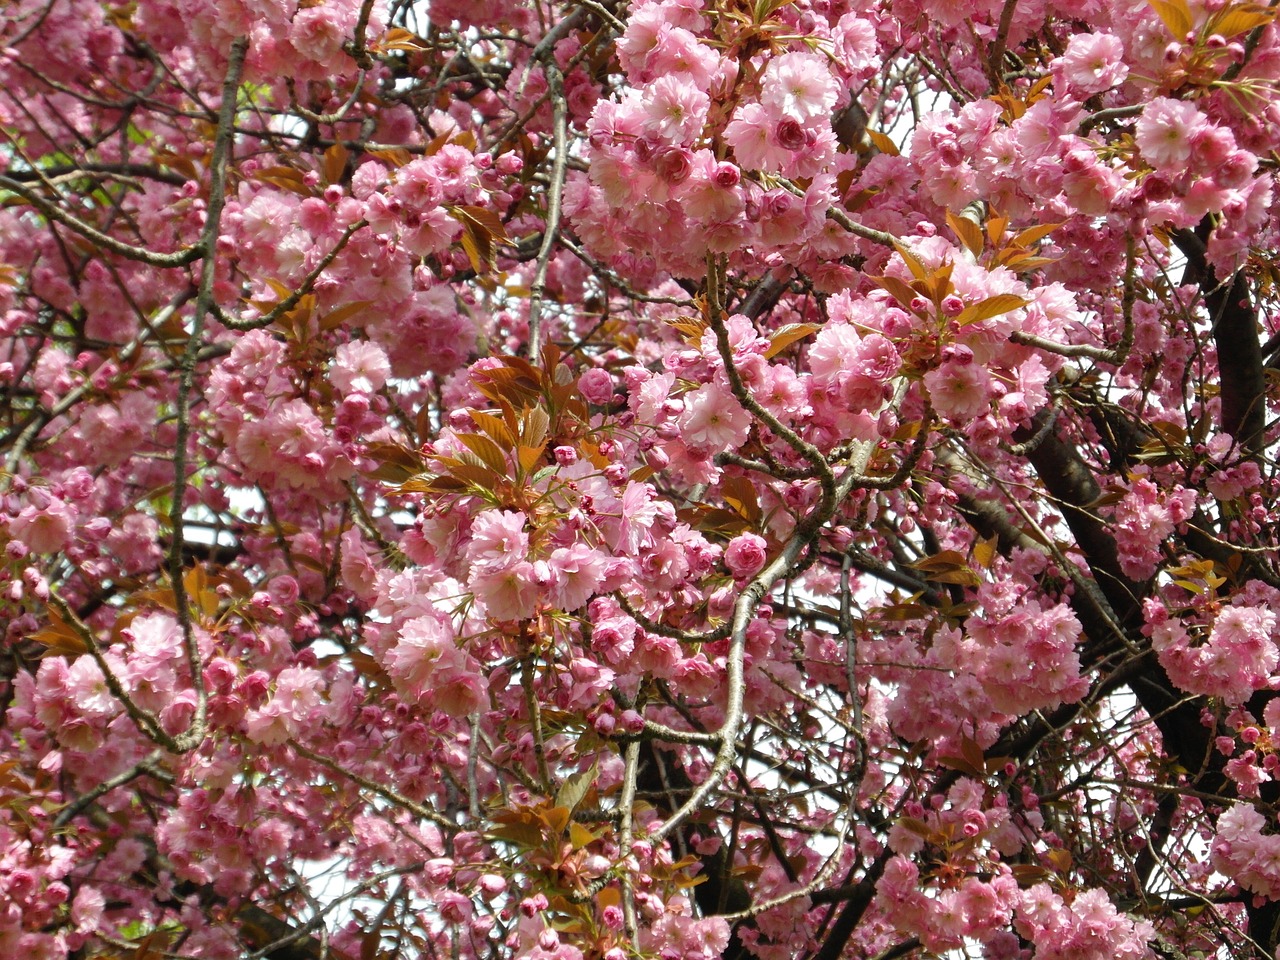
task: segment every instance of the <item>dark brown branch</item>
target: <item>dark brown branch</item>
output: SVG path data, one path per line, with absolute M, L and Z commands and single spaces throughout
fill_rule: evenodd
M 1139 603 L 1147 588 L 1125 576 L 1120 567 L 1116 543 L 1102 518 L 1089 506 L 1099 498 L 1101 489 L 1091 470 L 1075 446 L 1068 443 L 1058 431 L 1051 431 L 1029 452 L 1028 459 L 1061 512 L 1103 595 L 1117 615 L 1119 624 L 1130 625 L 1139 621 L 1140 613 Z M 1025 439 L 1029 439 L 1051 411 L 1047 409 L 1038 414 Z
M 46 178 L 53 179 L 79 174 L 154 180 L 180 187 L 187 182 L 188 178 L 174 171 L 150 164 L 130 162 L 111 163 L 84 162 L 75 164 L 61 164 L 42 168 L 38 170 L 9 170 L 6 175 L 16 182 L 29 183 L 43 183 Z
M 1244 273 L 1240 270 L 1225 280 L 1219 280 L 1212 265 L 1208 263 L 1206 242 L 1213 225 L 1206 217 L 1194 231 L 1184 229 L 1173 233 L 1173 240 L 1187 259 L 1186 279 L 1200 286 L 1212 323 L 1212 332 L 1218 356 L 1222 426 L 1239 443 L 1246 457 L 1257 460 L 1262 455 L 1266 422 L 1266 383 L 1258 320 Z

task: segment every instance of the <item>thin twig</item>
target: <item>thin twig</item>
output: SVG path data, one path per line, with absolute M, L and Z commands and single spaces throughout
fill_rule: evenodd
M 146 758 L 82 794 L 61 810 L 53 821 L 56 828 L 62 828 L 96 800 L 115 789 L 143 776 L 149 776 L 167 784 L 172 784 L 176 781 L 171 773 L 160 768 L 159 763 L 163 756 L 162 752 L 157 750 L 149 754 Z
M 47 218 L 64 226 L 101 247 L 125 258 L 157 267 L 177 267 L 190 264 L 202 255 L 202 246 L 197 244 L 172 253 L 161 253 L 126 243 L 101 231 L 67 212 L 14 178 L 6 175 L 0 175 L 0 189 L 12 192 L 28 202 Z
M 121 705 L 142 734 L 155 743 L 173 752 L 179 752 L 177 741 L 163 730 L 157 718 L 134 701 L 107 660 L 93 630 L 88 627 L 57 591 L 50 589 L 47 603 L 56 610 L 63 621 L 82 643 L 102 674 L 108 690 Z
M 459 829 L 457 824 L 435 811 L 402 795 L 391 788 L 346 768 L 337 762 L 316 752 L 293 740 L 289 744 L 300 755 L 344 777 L 389 802 L 401 807 L 416 816 L 430 821 L 452 833 Z
M 354 234 L 367 225 L 367 220 L 361 219 L 349 225 L 335 244 L 303 279 L 298 287 L 268 312 L 258 317 L 240 319 L 229 316 L 211 302 L 210 309 L 220 323 L 232 330 L 242 332 L 265 328 L 298 305 L 304 296 L 311 291 L 323 271 L 329 267 L 337 256 L 347 245 Z
M 544 298 L 549 265 L 560 229 L 562 213 L 561 199 L 566 176 L 568 155 L 568 119 L 563 87 L 564 78 L 554 60 L 554 55 L 549 52 L 544 62 L 544 68 L 552 101 L 554 157 L 547 197 L 547 215 L 534 278 L 530 288 L 528 353 L 531 361 L 538 364 L 541 357 L 542 323 Z
M 215 254 L 226 199 L 228 167 L 232 152 L 233 132 L 241 75 L 248 46 L 248 37 L 241 36 L 232 41 L 219 112 L 219 122 L 211 156 L 209 192 L 205 225 L 198 248 L 203 256 L 200 278 L 190 333 L 179 367 L 179 381 L 175 406 L 176 433 L 173 463 L 174 479 L 170 517 L 172 535 L 167 565 L 178 620 L 183 634 L 191 680 L 196 696 L 196 706 L 189 729 L 176 740 L 177 752 L 189 750 L 203 741 L 206 730 L 207 699 L 200 652 L 190 614 L 184 581 L 184 524 L 186 505 L 188 443 L 191 432 L 191 407 L 194 391 L 195 371 L 205 328 L 204 321 L 213 304 L 218 259 Z

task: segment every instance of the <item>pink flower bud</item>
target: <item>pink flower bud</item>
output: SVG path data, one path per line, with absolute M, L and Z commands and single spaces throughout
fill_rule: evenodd
M 446 891 L 438 897 L 437 904 L 442 918 L 451 923 L 463 923 L 471 916 L 472 906 L 470 899 L 455 891 Z
M 178 736 L 187 730 L 195 713 L 195 704 L 193 699 L 189 696 L 176 699 L 162 709 L 159 717 L 161 727 L 171 736 Z
M 655 173 L 663 180 L 671 184 L 678 184 L 687 180 L 692 171 L 692 155 L 689 150 L 682 147 L 667 146 L 660 149 L 655 155 L 653 159 Z
M 806 145 L 806 137 L 804 129 L 796 119 L 785 117 L 774 127 L 774 135 L 778 144 L 784 149 L 791 151 L 799 150 Z
M 712 177 L 714 183 L 724 189 L 730 189 L 737 186 L 741 179 L 741 172 L 737 166 L 724 160 L 716 164 Z
M 613 392 L 613 380 L 609 372 L 601 368 L 594 368 L 584 372 L 579 378 L 578 384 L 583 397 L 590 403 L 600 405 L 608 404 L 612 398 Z
M 237 689 L 237 694 L 245 700 L 247 704 L 256 705 L 264 698 L 269 688 L 270 678 L 262 671 L 253 671 L 242 680 Z
M 439 857 L 427 861 L 424 865 L 424 875 L 429 882 L 437 884 L 447 883 L 452 878 L 455 868 L 454 860 L 446 857 Z
M 296 602 L 299 596 L 299 585 L 294 577 L 287 575 L 282 575 L 272 578 L 268 585 L 268 592 L 274 602 L 282 606 L 289 606 Z
M 652 161 L 656 151 L 656 146 L 654 142 L 647 138 L 641 137 L 636 140 L 634 144 L 634 148 L 637 158 L 641 163 L 648 164 Z
M 203 672 L 206 686 L 215 692 L 224 693 L 230 690 L 237 676 L 237 670 L 234 664 L 225 658 L 218 657 L 211 660 L 206 666 Z
M 548 900 L 544 894 L 538 893 L 531 897 L 524 898 L 520 903 L 519 907 L 521 914 L 528 918 L 532 918 L 548 906 Z

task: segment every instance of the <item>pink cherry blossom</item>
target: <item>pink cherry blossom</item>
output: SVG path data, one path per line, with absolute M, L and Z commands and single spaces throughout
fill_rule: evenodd
M 777 171 L 788 161 L 790 151 L 775 139 L 775 119 L 761 104 L 749 103 L 737 110 L 734 118 L 725 129 L 725 140 L 734 149 L 734 156 L 739 166 L 748 170 Z
M 981 365 L 956 361 L 949 361 L 925 374 L 924 381 L 934 408 L 940 415 L 960 423 L 966 422 L 976 417 L 987 409 L 990 403 L 990 381 L 988 373 Z
M 709 384 L 701 387 L 686 399 L 685 412 L 680 419 L 681 432 L 686 442 L 695 447 L 708 450 L 726 449 L 741 443 L 750 427 L 751 417 L 724 388 Z
M 816 54 L 794 52 L 784 54 L 771 60 L 763 78 L 761 104 L 772 115 L 778 117 L 790 117 L 802 122 L 821 117 L 829 117 L 837 97 L 837 87 L 828 67 L 829 61 Z
M 1135 127 L 1135 139 L 1144 158 L 1158 171 L 1177 172 L 1185 165 L 1192 152 L 1194 139 L 1205 128 L 1205 118 L 1193 103 L 1156 97 L 1147 104 Z
M 330 378 L 336 387 L 346 393 L 374 393 L 383 386 L 390 375 L 391 369 L 386 353 L 376 344 L 365 340 L 342 345 L 335 353 L 334 365 L 330 373 Z
M 1172 4 L 638 0 L 623 4 L 241 0 L 15 0 L 0 59 L 0 385 L 0 957 L 361 955 L 394 949 L 453 960 L 706 960 L 968 955 L 1004 960 L 1275 954 L 1274 901 L 1280 897 L 1280 688 L 1276 357 L 1279 109 L 1272 103 L 1280 35 L 1246 4 Z
M 755 534 L 747 533 L 734 538 L 725 549 L 725 564 L 737 579 L 745 579 L 757 573 L 763 567 L 767 557 L 766 544 L 763 538 Z
M 659 78 L 647 89 L 644 104 L 644 129 L 648 135 L 660 141 L 676 145 L 687 145 L 701 132 L 709 107 L 708 95 L 691 83 L 679 77 L 667 75 Z
M 602 553 L 582 543 L 575 543 L 572 547 L 555 549 L 547 560 L 555 580 L 551 593 L 551 602 L 557 607 L 566 611 L 573 611 L 582 607 L 601 586 L 606 567 L 606 559 Z
M 1060 62 L 1062 74 L 1069 85 L 1086 96 L 1096 94 L 1122 83 L 1128 74 L 1128 66 L 1123 62 L 1124 46 L 1122 40 L 1114 34 L 1104 33 L 1078 34 L 1072 37 Z

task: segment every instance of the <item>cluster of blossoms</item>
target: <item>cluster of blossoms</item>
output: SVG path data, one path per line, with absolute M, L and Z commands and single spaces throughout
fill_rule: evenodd
M 1059 284 L 1045 284 L 1030 292 L 1007 268 L 974 264 L 968 254 L 937 235 L 923 237 L 912 244 L 911 252 L 925 270 L 946 271 L 952 289 L 936 306 L 920 296 L 903 305 L 905 314 L 888 313 L 880 328 L 886 337 L 899 343 L 906 360 L 920 369 L 931 406 L 940 416 L 961 426 L 987 427 L 997 422 L 1024 426 L 1048 401 L 1048 383 L 1061 365 L 1060 360 L 1018 345 L 1010 339 L 1014 332 L 1054 340 L 1068 339 L 1084 315 L 1071 292 Z M 907 284 L 913 277 L 911 265 L 900 257 L 887 265 L 886 275 Z M 1001 298 L 1019 306 L 998 310 L 992 317 L 965 313 Z
M 875 32 L 870 22 L 850 12 L 833 21 L 804 15 L 804 30 L 813 36 L 810 45 L 775 56 L 758 73 L 719 52 L 739 26 L 723 13 L 697 13 L 679 2 L 648 2 L 633 10 L 617 50 L 630 84 L 618 100 L 600 100 L 588 124 L 590 175 L 569 180 L 567 195 L 577 231 L 600 253 L 626 261 L 625 250 L 645 250 L 665 269 L 680 275 L 697 276 L 706 253 L 754 253 L 782 264 L 788 256 L 816 262 L 854 251 L 854 245 L 833 235 L 820 243 L 826 210 L 834 203 L 834 174 L 854 164 L 849 152 L 839 153 L 832 113 L 848 106 L 849 82 L 865 81 L 874 71 L 870 54 Z M 814 181 L 805 189 L 767 185 L 770 176 Z M 735 105 L 730 117 L 710 105 L 728 96 Z M 828 50 L 838 50 L 847 56 L 833 59 Z
M 314 286 L 315 317 L 302 317 L 314 335 L 316 323 L 325 331 L 341 323 L 356 328 L 385 352 L 394 377 L 414 378 L 430 372 L 442 377 L 453 373 L 467 360 L 482 329 L 475 321 L 476 303 L 459 302 L 456 291 L 419 265 L 423 257 L 441 257 L 453 271 L 467 268 L 468 259 L 457 247 L 466 217 L 458 209 L 508 209 L 524 187 L 512 182 L 523 164 L 518 154 L 478 155 L 454 142 L 442 143 L 428 157 L 406 158 L 398 168 L 371 158 L 355 164 L 348 187 L 323 182 L 328 172 L 290 173 L 285 189 L 273 185 L 281 178 L 278 168 L 263 167 L 241 185 L 239 196 L 227 204 L 218 249 L 235 254 L 238 268 L 258 279 L 251 299 L 267 308 L 280 298 L 278 291 L 296 286 L 327 256 L 333 262 Z M 450 116 L 438 112 L 431 119 L 445 142 L 457 136 L 461 130 Z M 363 392 L 376 392 L 386 380 L 384 374 L 369 381 Z M 339 153 L 321 165 L 327 170 L 344 156 Z
M 1019 901 L 1017 881 L 1003 869 L 990 881 L 967 875 L 954 886 L 931 896 L 923 891 L 922 878 L 916 865 L 905 857 L 895 856 L 888 864 L 878 890 L 882 906 L 901 932 L 918 936 L 927 949 L 940 952 L 962 947 L 966 938 L 983 942 L 992 950 L 1006 949 L 1011 935 L 1005 930 Z
M 417 576 L 402 575 L 387 584 L 387 601 L 392 602 L 401 595 L 412 605 L 398 604 L 390 625 L 395 629 L 381 658 L 399 693 L 408 702 L 422 704 L 430 710 L 441 710 L 450 716 L 467 717 L 486 702 L 487 682 L 474 658 L 459 649 L 455 642 L 456 633 L 444 602 L 461 589 L 455 581 L 436 581 L 434 590 L 424 590 L 426 583 Z
M 1258 798 L 1262 785 L 1272 781 L 1280 759 L 1274 748 L 1274 732 L 1280 709 L 1272 701 L 1264 711 L 1265 726 L 1257 724 L 1256 718 L 1240 707 L 1228 717 L 1235 728 L 1232 735 L 1222 735 L 1217 738 L 1215 746 L 1219 753 L 1229 758 L 1222 769 L 1235 784 L 1241 798 Z M 1237 754 L 1237 748 L 1243 745 L 1244 749 Z
M 937 114 L 923 122 L 913 134 L 910 157 L 918 172 L 931 171 L 925 182 L 935 203 L 946 208 L 958 209 L 981 198 L 1000 210 L 1016 216 L 1035 206 L 1043 209 L 1044 197 L 1056 197 L 1061 209 L 1094 216 L 1107 214 L 1127 194 L 1122 168 L 1098 157 L 1093 142 L 1074 133 L 1085 115 L 1079 104 L 1063 98 L 1040 99 L 1011 123 L 999 104 L 987 99 L 965 105 L 956 115 Z
M 60 658 L 42 662 L 33 688 L 23 689 L 22 702 L 32 711 L 41 728 L 54 735 L 61 746 L 78 754 L 95 753 L 94 777 L 106 769 L 122 770 L 145 754 L 145 742 L 137 736 L 120 703 L 108 687 L 101 667 L 91 657 L 83 656 L 69 664 Z M 140 707 L 155 714 L 166 731 L 174 736 L 186 728 L 194 708 L 194 698 L 185 677 L 185 652 L 176 622 L 166 613 L 139 616 L 120 632 L 121 645 L 103 655 L 107 666 Z
M 68 486 L 58 485 L 52 487 L 19 485 L 5 497 L 5 516 L 9 545 L 7 551 L 9 560 L 20 560 L 29 554 L 52 554 L 68 548 L 73 542 L 79 512 L 76 507 L 76 499 L 83 499 L 83 492 L 76 496 L 85 485 L 74 480 Z M 92 482 L 85 473 L 84 478 L 91 488 Z
M 254 331 L 239 339 L 221 370 L 210 377 L 211 402 L 218 415 L 220 432 L 246 480 L 302 490 L 324 490 L 329 498 L 341 497 L 342 482 L 352 476 L 353 466 L 347 450 L 324 425 L 310 404 L 296 396 L 296 388 L 287 375 L 286 345 L 263 331 Z
M 1147 615 L 1152 644 L 1164 668 L 1182 689 L 1219 698 L 1229 704 L 1241 704 L 1257 690 L 1269 688 L 1280 658 L 1274 639 L 1277 620 L 1270 601 L 1266 606 L 1234 605 L 1220 610 L 1207 627 L 1185 618 L 1173 617 L 1164 606 L 1154 601 L 1147 603 Z
M 1208 901 L 1229 882 L 1261 901 L 1280 898 L 1278 842 L 1259 809 L 1185 800 L 1222 773 L 1240 796 L 1272 802 L 1279 725 L 1273 404 L 1262 355 L 1239 377 L 1232 340 L 1275 346 L 1273 184 L 1280 111 L 1258 98 L 1280 78 L 1280 38 L 1268 11 L 1230 3 L 1088 4 L 1067 20 L 1047 2 L 643 0 L 633 5 L 275 0 L 18 0 L 5 16 L 0 71 L 0 332 L 4 333 L 0 495 L 0 953 L 49 960 L 108 952 L 172 952 L 223 960 L 269 949 L 251 916 L 328 918 L 298 862 L 335 860 L 380 910 L 355 909 L 319 947 L 350 958 L 410 943 L 427 955 L 575 960 L 713 960 L 741 947 L 763 959 L 981 948 L 989 958 L 1139 959 L 1151 938 L 1215 929 L 1174 907 L 1140 922 L 1118 910 L 1119 897 L 1159 886 L 1132 859 L 1138 816 L 1169 823 L 1161 870 Z M 1116 683 L 1131 686 L 1123 743 L 1099 741 Z M 1095 812 L 1096 776 L 1139 784 L 1142 799 Z M 1168 777 L 1205 743 L 1217 749 L 1212 771 Z M 1216 876 L 1184 852 L 1210 835 Z
M 1015 930 L 1038 945 L 1037 955 L 1056 960 L 1101 960 L 1105 958 L 1136 960 L 1150 956 L 1150 944 L 1155 929 L 1147 920 L 1136 920 L 1119 912 L 1109 898 L 1100 890 L 1085 890 L 1068 903 L 1047 884 L 1038 884 L 1023 893 L 1015 921 Z
M 1280 894 L 1280 836 L 1265 832 L 1271 825 L 1266 817 L 1247 803 L 1236 803 L 1219 818 L 1217 832 L 1212 845 L 1211 855 L 1214 868 L 1231 877 L 1252 895 L 1275 900 Z
M 72 891 L 66 880 L 74 867 L 79 851 L 73 846 L 45 843 L 43 829 L 27 837 L 5 824 L 0 826 L 0 865 L 4 878 L 0 884 L 4 905 L 0 910 L 0 946 L 12 955 L 53 956 L 63 955 L 75 945 L 84 944 L 88 934 L 95 933 L 103 905 L 103 896 L 97 888 L 85 887 L 70 906 L 75 929 L 70 933 L 43 933 L 37 932 L 67 910 Z
M 838 97 L 837 79 L 831 72 L 828 59 L 812 53 L 792 52 L 772 59 L 760 80 L 761 92 L 759 101 L 740 105 L 722 135 L 743 170 L 778 174 L 790 178 L 813 177 L 830 166 L 834 160 L 836 141 L 830 122 Z
M 967 617 L 962 624 L 939 626 L 923 650 L 911 636 L 877 642 L 877 654 L 903 667 L 892 674 L 900 692 L 887 707 L 887 717 L 895 732 L 908 739 L 931 741 L 939 751 L 955 750 L 957 738 L 964 731 L 984 745 L 992 743 L 1008 718 L 1036 709 L 1047 709 L 1079 700 L 1088 690 L 1087 679 L 1082 675 L 1077 646 L 1081 636 L 1080 624 L 1068 606 L 1012 595 L 1008 584 L 984 583 L 977 590 L 983 609 Z
M 189 0 L 147 0 L 135 13 L 132 21 L 146 41 L 163 50 L 181 46 L 194 54 L 196 69 L 216 71 L 223 64 L 234 39 L 247 36 L 246 78 L 260 82 L 287 75 L 302 83 L 353 75 L 358 66 L 344 47 L 362 15 L 360 2 L 297 3 L 286 0 L 280 2 L 228 3 L 215 6 Z M 370 36 L 377 36 L 386 29 L 386 4 L 377 3 L 364 16 L 370 23 Z
M 1163 558 L 1162 547 L 1179 525 L 1191 518 L 1196 505 L 1196 491 L 1179 487 L 1164 490 L 1139 474 L 1123 483 L 1124 496 L 1113 508 L 1112 521 L 1123 534 L 1119 539 L 1119 561 L 1125 574 L 1135 580 L 1146 579 L 1154 574 Z

